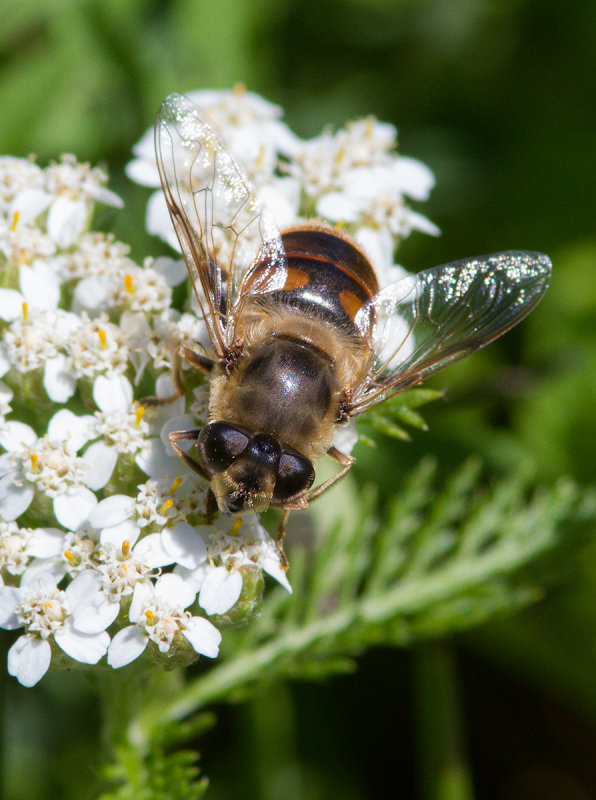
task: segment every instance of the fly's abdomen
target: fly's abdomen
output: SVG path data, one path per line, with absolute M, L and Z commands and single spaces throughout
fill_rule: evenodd
M 277 291 L 266 296 L 273 302 L 282 304 L 310 316 L 315 316 L 350 334 L 360 335 L 354 323 L 356 315 L 365 303 L 377 293 L 379 288 L 376 275 L 369 261 L 355 245 L 334 232 L 319 228 L 303 227 L 283 232 L 282 237 L 288 264 L 285 284 Z

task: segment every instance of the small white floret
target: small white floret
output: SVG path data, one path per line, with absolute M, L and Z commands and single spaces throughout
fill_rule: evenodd
M 49 669 L 51 658 L 51 648 L 49 642 L 38 638 L 32 635 L 23 635 L 15 642 L 8 652 L 8 673 L 16 678 L 24 686 L 29 688 L 37 684 Z

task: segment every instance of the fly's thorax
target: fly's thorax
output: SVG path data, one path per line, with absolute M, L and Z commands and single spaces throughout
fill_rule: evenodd
M 308 313 L 277 302 L 276 295 L 261 297 L 244 316 L 240 329 L 246 352 L 250 354 L 261 342 L 274 339 L 294 339 L 324 356 L 327 362 L 332 364 L 338 387 L 345 392 L 349 392 L 361 383 L 368 372 L 373 355 L 367 342 L 364 338 L 356 336 L 350 331 L 334 324 L 317 313 L 317 309 L 312 309 Z
M 226 420 L 252 431 L 269 434 L 285 445 L 294 448 L 310 459 L 325 446 L 335 422 L 340 391 L 334 363 L 325 353 L 297 338 L 276 334 L 252 344 L 238 361 L 229 375 L 218 376 L 212 381 L 210 419 Z
M 277 304 L 265 296 L 246 311 L 237 330 L 243 343 L 240 356 L 229 372 L 220 371 L 211 381 L 210 402 L 210 420 L 225 420 L 246 426 L 250 430 L 273 433 L 283 443 L 314 459 L 325 453 L 334 438 L 340 405 L 368 372 L 372 355 L 365 342 L 315 314 L 311 315 Z

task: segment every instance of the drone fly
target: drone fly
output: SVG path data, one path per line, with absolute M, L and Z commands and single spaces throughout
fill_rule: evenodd
M 184 463 L 210 483 L 212 505 L 227 515 L 276 507 L 286 511 L 305 508 L 345 474 L 354 460 L 334 446 L 338 426 L 491 342 L 518 323 L 538 304 L 549 284 L 551 261 L 540 253 L 512 251 L 465 259 L 431 269 L 382 287 L 368 257 L 353 241 L 336 230 L 319 224 L 300 225 L 280 232 L 259 194 L 204 114 L 187 98 L 175 94 L 165 100 L 155 122 L 155 146 L 163 191 L 213 349 L 211 359 L 183 344 L 179 356 L 208 377 L 210 390 L 209 421 L 201 429 L 170 432 L 169 441 Z M 334 476 L 314 488 L 316 460 L 325 454 L 336 460 L 340 468 Z M 197 446 L 188 453 L 180 442 Z

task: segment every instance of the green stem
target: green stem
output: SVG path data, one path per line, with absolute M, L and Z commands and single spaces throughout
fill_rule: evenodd
M 448 643 L 444 640 L 424 643 L 416 647 L 413 652 L 415 674 L 414 683 L 414 702 L 417 732 L 420 796 L 424 800 L 473 800 L 474 794 L 471 776 L 466 759 L 461 726 L 461 718 L 454 657 Z
M 351 609 L 336 613 L 304 627 L 287 631 L 281 636 L 252 650 L 245 651 L 214 668 L 190 684 L 176 696 L 159 705 L 153 705 L 148 713 L 141 713 L 129 728 L 128 737 L 131 742 L 141 744 L 151 738 L 153 731 L 172 721 L 180 720 L 216 701 L 221 700 L 233 690 L 245 686 L 269 673 L 270 668 L 283 656 L 307 651 L 309 647 L 323 637 L 334 636 L 348 627 L 353 617 Z
M 139 661 L 126 672 L 107 670 L 98 673 L 98 685 L 103 714 L 102 727 L 102 743 L 108 752 L 124 741 L 139 748 L 139 754 L 142 758 L 149 741 L 148 737 L 136 741 L 127 735 L 132 721 L 138 717 L 139 713 L 145 713 L 150 717 L 157 698 L 170 699 L 180 692 L 184 678 L 180 670 L 169 671 L 157 670 L 151 665 Z

